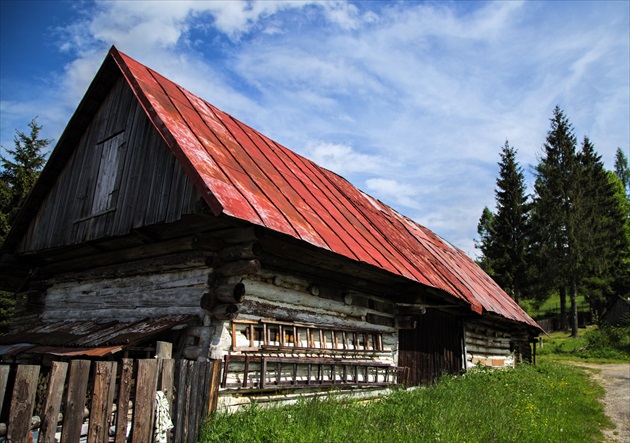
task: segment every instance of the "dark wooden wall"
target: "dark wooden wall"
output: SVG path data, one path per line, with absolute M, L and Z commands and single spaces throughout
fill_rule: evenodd
M 152 224 L 178 220 L 182 214 L 191 213 L 198 198 L 198 194 L 171 152 L 152 125 L 126 82 L 120 76 L 81 138 L 72 155 L 40 207 L 17 251 L 26 252 L 64 245 L 81 243 L 103 237 L 126 234 L 135 228 Z
M 417 317 L 417 328 L 410 330 L 399 330 L 399 353 L 398 366 L 409 368 L 409 376 L 407 382 L 410 386 L 430 383 L 443 373 L 456 374 L 461 372 L 463 365 L 462 334 L 463 330 L 461 320 L 454 316 L 434 310 L 428 310 L 426 314 Z

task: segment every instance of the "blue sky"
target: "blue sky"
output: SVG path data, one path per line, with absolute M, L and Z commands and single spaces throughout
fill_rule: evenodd
M 37 115 L 45 137 L 57 140 L 112 45 L 293 150 L 342 175 L 358 187 L 424 225 L 473 256 L 477 222 L 484 206 L 493 207 L 500 149 L 506 139 L 518 150 L 518 160 L 527 172 L 539 159 L 554 106 L 559 105 L 569 118 L 580 141 L 587 134 L 611 170 L 617 146 L 630 153 L 630 1 L 377 2 L 172 1 L 0 1 L 0 143 L 12 149 L 14 129 L 27 130 L 27 123 Z

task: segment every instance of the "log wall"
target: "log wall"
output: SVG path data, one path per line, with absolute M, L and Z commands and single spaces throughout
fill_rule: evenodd
M 283 272 L 264 270 L 252 275 L 231 277 L 231 281 L 239 281 L 244 285 L 245 295 L 236 319 L 216 324 L 211 357 L 224 360 L 224 369 L 219 408 L 231 410 L 250 403 L 253 399 L 271 402 L 291 402 L 308 392 L 316 392 L 323 387 L 362 389 L 364 395 L 376 395 L 388 387 L 398 383 L 399 370 L 396 366 L 398 349 L 397 330 L 394 325 L 394 307 L 392 303 L 369 294 L 354 292 L 340 288 L 328 288 L 325 282 L 312 281 Z
M 466 366 L 469 368 L 478 365 L 497 367 L 513 367 L 515 363 L 513 348 L 513 337 L 511 333 L 496 328 L 486 323 L 476 322 L 467 322 L 465 328 Z
M 56 283 L 46 291 L 45 308 L 41 318 L 46 322 L 59 321 L 72 321 L 120 319 L 124 321 L 134 321 L 149 317 L 181 314 L 204 315 L 198 301 L 207 289 L 207 280 L 211 270 L 204 266 L 190 269 L 174 270 L 146 275 L 138 275 L 116 278 L 93 278 L 82 281 L 69 281 Z

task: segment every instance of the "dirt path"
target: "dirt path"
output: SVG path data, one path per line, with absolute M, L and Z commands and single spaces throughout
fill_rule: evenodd
M 593 372 L 593 378 L 602 384 L 606 392 L 603 400 L 606 415 L 610 418 L 615 425 L 614 429 L 603 431 L 607 442 L 616 442 L 625 443 L 630 442 L 630 364 L 597 364 L 575 363 L 579 366 L 598 370 Z

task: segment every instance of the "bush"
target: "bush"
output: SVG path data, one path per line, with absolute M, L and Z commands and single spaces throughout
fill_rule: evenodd
M 588 360 L 602 362 L 630 362 L 630 326 L 621 327 L 609 326 L 604 326 L 600 328 L 595 327 L 589 328 L 578 338 L 568 337 L 566 332 L 555 332 L 544 338 L 544 346 L 537 351 L 541 357 L 555 359 L 571 359 Z
M 584 349 L 579 352 L 585 357 L 619 359 L 630 358 L 630 326 L 617 327 L 613 326 L 603 326 L 603 327 L 587 331 L 584 336 L 588 346 Z

